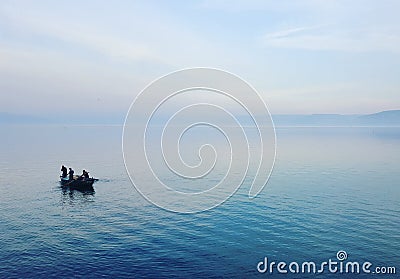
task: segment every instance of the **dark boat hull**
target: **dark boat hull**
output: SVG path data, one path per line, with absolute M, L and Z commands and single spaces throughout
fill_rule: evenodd
M 76 179 L 72 180 L 68 180 L 62 179 L 60 181 L 61 186 L 66 188 L 78 190 L 83 191 L 94 191 L 93 184 L 98 179 L 90 178 L 89 179 L 81 180 Z

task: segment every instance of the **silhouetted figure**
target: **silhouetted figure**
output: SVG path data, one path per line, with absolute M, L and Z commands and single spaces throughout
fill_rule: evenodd
M 69 168 L 69 173 L 68 171 L 69 176 L 69 180 L 73 180 L 74 172 L 72 168 Z
M 83 170 L 83 172 L 81 176 L 82 177 L 85 179 L 89 179 L 89 172 L 88 172 L 85 170 Z
M 61 170 L 62 174 L 62 178 L 66 178 L 68 173 L 67 172 L 67 168 L 63 165 L 62 164 Z

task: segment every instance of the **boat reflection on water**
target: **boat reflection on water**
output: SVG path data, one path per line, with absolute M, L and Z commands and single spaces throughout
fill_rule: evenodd
M 62 196 L 61 201 L 62 205 L 66 205 L 66 204 L 74 206 L 79 204 L 80 205 L 84 204 L 87 202 L 94 202 L 94 197 L 95 191 L 93 187 L 94 183 L 99 180 L 99 179 L 88 176 L 88 172 L 86 172 L 87 176 L 82 175 L 80 176 L 75 175 L 71 177 L 61 176 L 59 181 L 60 187 L 62 191 Z
M 95 192 L 93 188 L 91 190 L 87 189 L 83 190 L 75 189 L 67 187 L 61 187 L 60 186 L 62 195 L 61 196 L 61 204 L 64 205 L 71 205 L 69 206 L 81 205 L 88 202 L 94 202 Z

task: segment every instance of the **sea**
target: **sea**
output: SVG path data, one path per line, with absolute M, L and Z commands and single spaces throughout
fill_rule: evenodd
M 327 278 L 399 278 L 400 267 L 400 128 L 392 127 L 276 127 L 277 151 L 274 169 L 266 186 L 256 198 L 249 200 L 248 193 L 250 186 L 248 179 L 227 201 L 212 209 L 191 214 L 171 212 L 149 202 L 134 187 L 125 168 L 122 149 L 122 126 L 34 125 L 12 125 L 2 124 L 0 131 L 0 278 Z M 78 174 L 84 169 L 100 180 L 94 184 L 95 192 L 81 192 L 59 187 L 60 164 L 74 168 Z M 359 263 L 359 273 L 346 272 L 346 263 Z M 182 181 L 168 176 L 168 182 L 178 184 Z M 205 186 L 216 178 L 206 178 L 202 182 Z M 308 269 L 309 262 L 315 263 L 317 270 Z

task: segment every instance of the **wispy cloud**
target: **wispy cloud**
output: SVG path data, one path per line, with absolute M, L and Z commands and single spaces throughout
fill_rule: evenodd
M 314 28 L 302 27 L 287 29 L 265 34 L 262 39 L 263 44 L 268 47 L 285 48 L 305 49 L 308 50 L 322 50 L 345 51 L 356 52 L 379 51 L 387 51 L 395 53 L 400 53 L 400 33 L 377 32 L 375 31 L 359 29 L 347 30 L 342 30 L 331 27 L 325 28 Z
M 61 17 L 39 9 L 33 8 L 21 11 L 12 6 L 2 8 L 0 21 L 5 29 L 9 29 L 17 33 L 21 33 L 30 38 L 50 40 L 54 40 L 65 44 L 65 49 L 57 48 L 65 54 L 76 48 L 105 57 L 116 59 L 123 63 L 130 62 L 157 64 L 166 68 L 174 69 L 191 65 L 198 65 L 204 62 L 209 63 L 218 60 L 222 60 L 228 49 L 214 41 L 207 39 L 207 34 L 196 32 L 169 14 L 154 10 L 138 9 L 132 13 L 136 16 L 131 17 L 130 12 L 125 12 L 122 17 L 127 21 L 125 25 L 120 22 L 105 24 L 99 19 L 90 18 L 92 22 L 80 19 L 76 20 L 71 16 L 63 13 Z M 41 45 L 41 41 L 37 45 Z
M 67 43 L 85 48 L 103 55 L 118 58 L 132 60 L 145 60 L 161 62 L 165 62 L 162 57 L 158 56 L 154 51 L 152 51 L 150 46 L 137 40 L 136 41 L 125 38 L 121 38 L 115 35 L 110 35 L 101 31 L 78 22 L 68 22 L 42 15 L 20 14 L 8 13 L 6 19 L 8 24 L 12 26 L 14 30 L 22 29 L 24 32 L 28 32 L 37 36 L 43 36 L 61 41 Z
M 265 41 L 266 40 L 269 40 L 280 39 L 297 35 L 304 33 L 306 31 L 312 30 L 317 28 L 320 26 L 314 26 L 310 27 L 299 27 L 281 30 L 279 31 L 268 33 L 264 36 Z
M 395 0 L 384 0 L 380 1 L 366 0 L 356 0 L 352 1 L 340 0 L 327 0 L 323 1 L 313 0 L 304 0 L 292 1 L 288 0 L 274 1 L 251 0 L 247 1 L 233 0 L 234 1 L 220 0 L 211 1 L 203 0 L 202 5 L 211 10 L 217 10 L 222 13 L 240 15 L 242 11 L 250 12 L 263 13 L 265 19 L 258 23 L 260 29 L 264 28 L 264 33 L 260 37 L 263 45 L 268 47 L 316 50 L 327 50 L 356 52 L 379 51 L 400 54 L 400 19 L 396 13 L 400 8 L 400 2 Z

